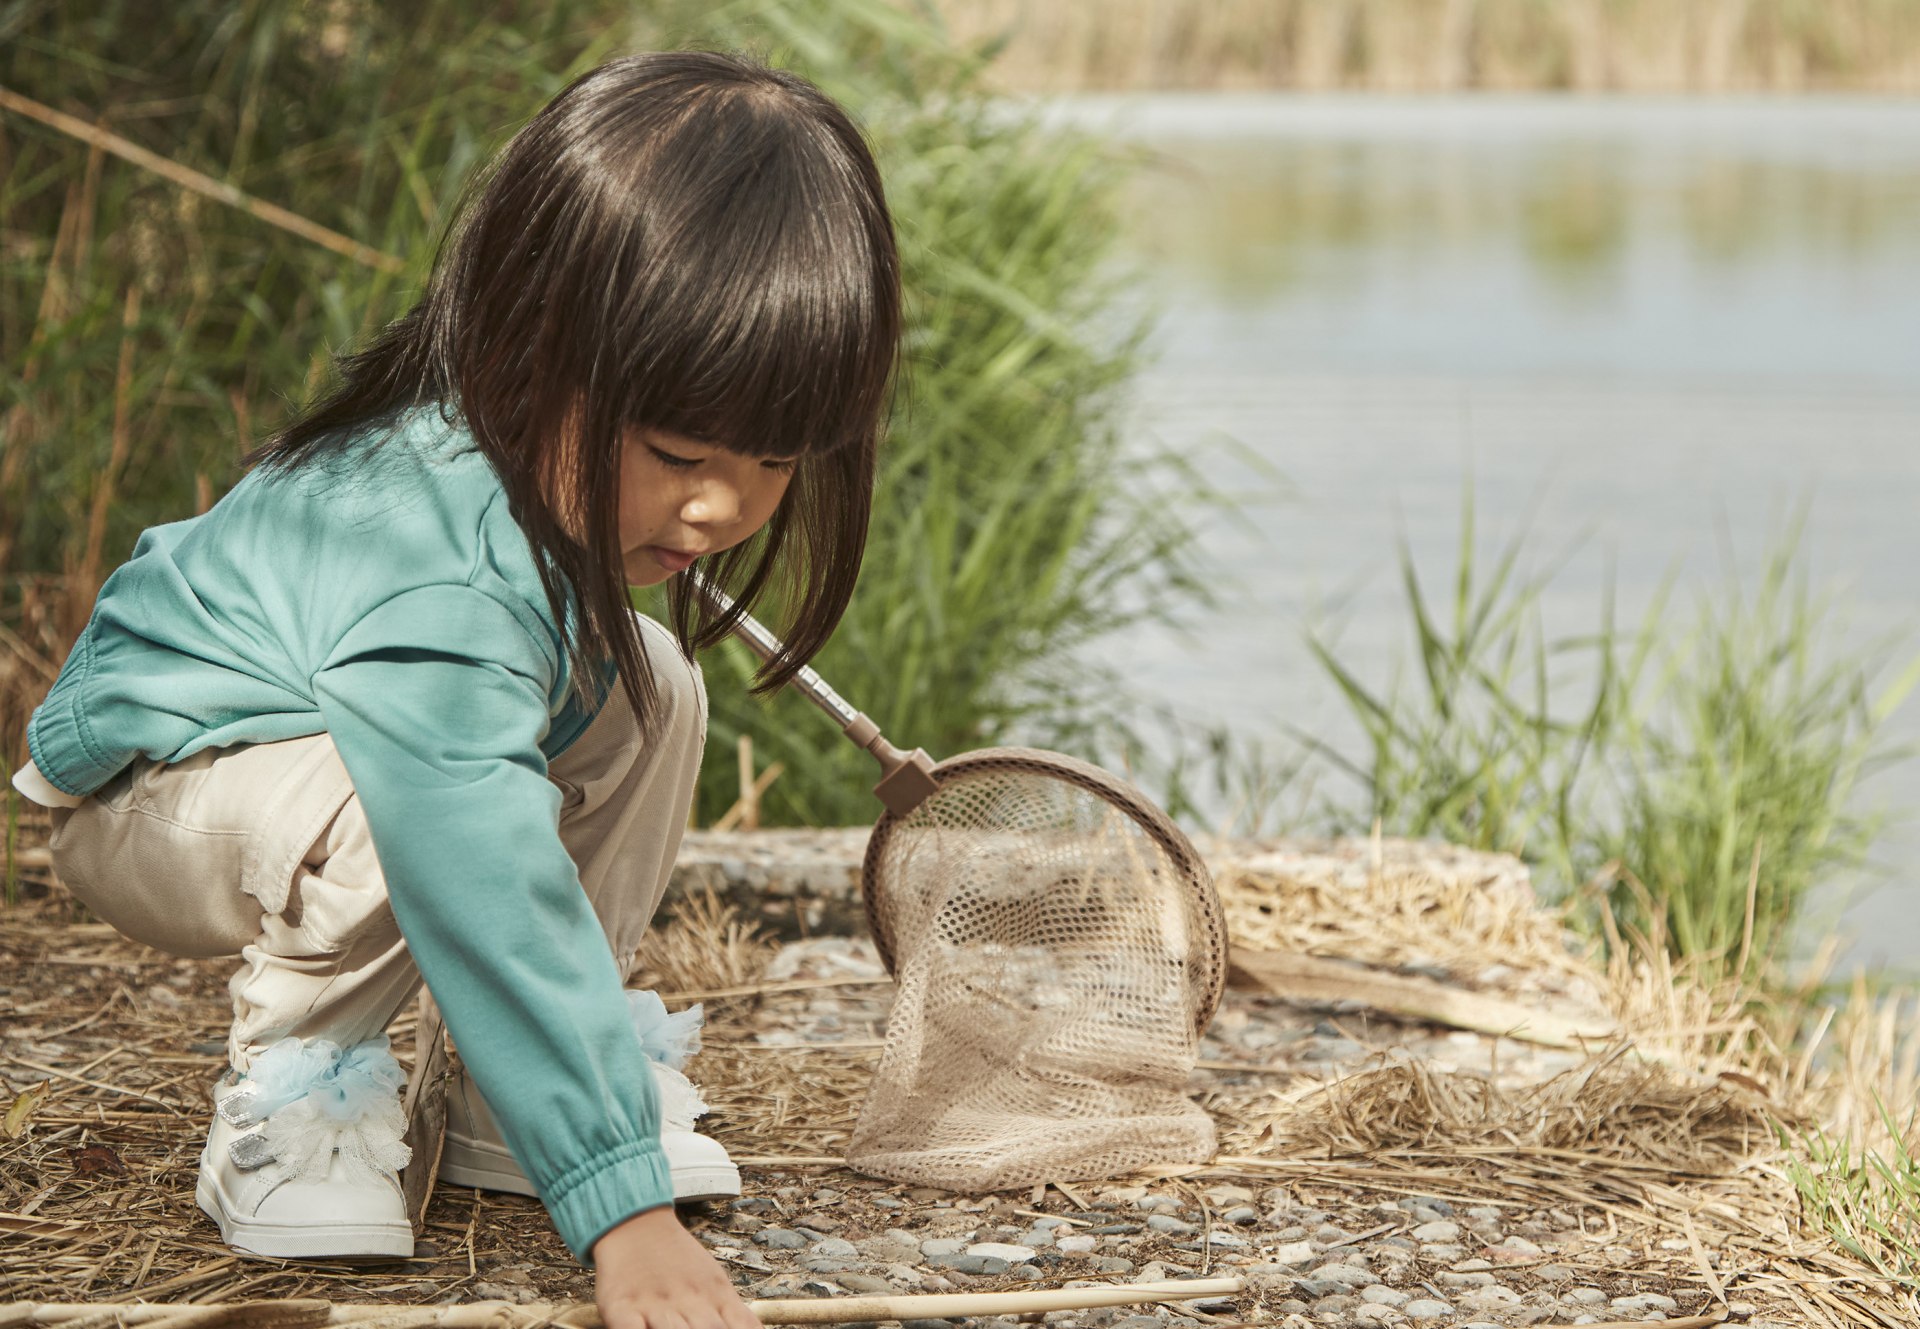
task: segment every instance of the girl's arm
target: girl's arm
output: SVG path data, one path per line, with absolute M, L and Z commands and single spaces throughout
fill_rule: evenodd
M 607 1232 L 637 1214 L 671 1205 L 671 1183 L 660 1141 L 653 1077 L 627 1015 L 619 972 L 557 830 L 561 795 L 540 751 L 559 663 L 551 637 L 536 636 L 516 609 L 470 584 L 430 584 L 391 598 L 349 628 L 312 679 L 314 695 L 363 806 L 401 933 L 516 1157 L 538 1189 L 564 1241 L 584 1261 Z

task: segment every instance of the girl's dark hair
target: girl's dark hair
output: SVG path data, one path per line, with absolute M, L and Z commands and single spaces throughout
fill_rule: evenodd
M 643 723 L 653 712 L 653 685 L 621 570 L 618 515 L 620 461 L 627 430 L 657 428 L 754 456 L 800 459 L 778 511 L 754 539 L 701 561 L 702 572 L 733 595 L 739 609 L 721 618 L 678 576 L 669 585 L 670 620 L 684 651 L 712 645 L 770 588 L 788 605 L 787 650 L 760 670 L 755 690 L 779 687 L 825 643 L 850 599 L 865 546 L 875 460 L 900 330 L 899 262 L 878 171 L 858 129 L 837 105 L 800 77 L 724 54 L 677 51 L 621 57 L 579 78 L 534 117 L 470 187 L 416 306 L 339 364 L 339 384 L 248 460 L 286 469 L 340 452 L 372 423 L 430 401 L 461 417 L 496 470 L 532 548 L 556 623 L 569 623 L 569 593 L 578 597 L 577 629 L 567 643 L 576 687 L 590 697 L 611 658 Z

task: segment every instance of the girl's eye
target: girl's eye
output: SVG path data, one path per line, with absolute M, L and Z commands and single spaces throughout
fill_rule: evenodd
M 790 473 L 795 470 L 798 464 L 798 457 L 784 459 L 769 459 L 762 462 L 762 466 L 767 469 L 783 473 Z
M 699 465 L 701 459 L 695 458 L 690 458 L 666 452 L 656 447 L 650 447 L 650 451 L 662 464 L 674 469 L 689 469 Z

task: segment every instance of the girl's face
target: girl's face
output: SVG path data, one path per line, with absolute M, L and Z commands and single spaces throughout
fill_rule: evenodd
M 748 539 L 771 518 L 788 487 L 794 472 L 795 460 L 752 457 L 661 430 L 636 430 L 628 436 L 622 460 L 619 529 L 626 580 L 632 586 L 656 585 L 691 564 L 696 557 L 718 552 Z

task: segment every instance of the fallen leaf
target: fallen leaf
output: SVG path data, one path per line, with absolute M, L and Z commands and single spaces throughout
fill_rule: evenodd
M 1757 1079 L 1738 1072 L 1730 1071 L 1720 1071 L 1718 1078 L 1724 1081 L 1729 1081 L 1745 1088 L 1765 1098 L 1770 1097 L 1766 1086 Z
M 68 1157 L 76 1175 L 83 1177 L 102 1175 L 127 1176 L 127 1168 L 116 1152 L 108 1146 L 100 1144 L 92 1144 L 69 1151 Z
M 9 1107 L 0 1123 L 0 1133 L 7 1138 L 17 1138 L 24 1130 L 31 1114 L 46 1093 L 51 1081 L 44 1081 L 38 1086 L 21 1092 Z

